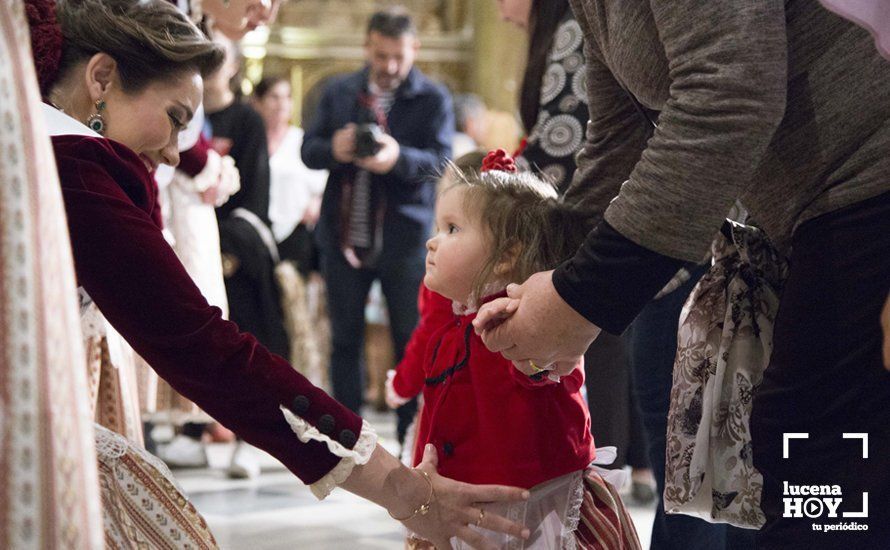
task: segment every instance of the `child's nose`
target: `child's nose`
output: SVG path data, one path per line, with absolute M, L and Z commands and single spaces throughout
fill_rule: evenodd
M 435 241 L 436 241 L 435 237 L 431 238 L 426 241 L 426 246 L 427 250 L 432 251 L 435 249 Z

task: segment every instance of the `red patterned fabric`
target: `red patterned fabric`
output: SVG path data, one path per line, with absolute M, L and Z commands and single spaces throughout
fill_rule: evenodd
M 584 487 L 584 495 L 580 511 L 580 519 L 575 534 L 577 548 L 581 550 L 640 550 L 641 546 L 632 520 L 616 490 L 592 469 L 585 472 Z
M 206 521 L 178 487 L 169 470 L 161 461 L 117 434 L 101 427 L 97 427 L 96 438 L 100 487 L 102 494 L 106 550 L 138 550 L 150 548 L 156 550 L 216 550 L 218 546 Z

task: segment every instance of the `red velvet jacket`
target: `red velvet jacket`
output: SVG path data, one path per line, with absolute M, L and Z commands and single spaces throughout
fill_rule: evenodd
M 448 299 L 430 290 L 422 283 L 419 288 L 418 303 L 418 309 L 420 313 L 420 320 L 405 348 L 402 359 L 396 368 L 397 374 L 393 380 L 393 388 L 398 395 L 407 398 L 411 398 L 419 394 L 423 390 L 425 375 L 422 367 L 427 344 L 437 330 L 444 324 L 450 323 L 454 318 L 452 302 Z
M 438 450 L 440 474 L 469 483 L 497 483 L 529 488 L 543 482 L 586 467 L 595 457 L 588 410 L 579 389 L 584 385 L 584 372 L 580 368 L 556 383 L 544 378 L 538 382 L 524 375 L 499 354 L 489 351 L 471 326 L 476 314 L 456 315 L 451 311 L 451 301 L 424 288 L 420 291 L 424 301 L 419 325 L 393 380 L 393 387 L 402 397 L 411 397 L 423 389 L 424 403 L 418 428 L 414 464 L 420 463 L 423 446 L 432 442 Z
M 341 460 L 319 441 L 300 442 L 287 423 L 278 405 L 284 405 L 335 441 L 351 449 L 361 431 L 362 420 L 300 375 L 283 359 L 267 351 L 249 334 L 240 332 L 234 323 L 224 320 L 219 309 L 208 304 L 171 249 L 152 217 L 154 205 L 154 182 L 138 157 L 128 148 L 111 140 L 75 135 L 62 135 L 53 137 L 78 282 L 95 302 L 107 319 L 144 359 L 174 388 L 245 439 L 276 457 L 305 483 L 314 483 L 331 470 Z

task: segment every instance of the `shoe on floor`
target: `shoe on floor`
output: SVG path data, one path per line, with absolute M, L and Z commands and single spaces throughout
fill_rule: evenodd
M 202 442 L 182 435 L 176 435 L 169 444 L 158 446 L 158 457 L 162 460 L 169 466 L 175 468 L 198 467 L 208 467 L 208 462 L 205 445 Z
M 654 502 L 656 498 L 656 494 L 654 489 L 650 484 L 634 481 L 631 488 L 631 498 L 637 503 L 641 505 L 648 505 Z
M 250 445 L 239 440 L 233 453 L 231 462 L 226 473 L 229 478 L 238 479 L 256 479 L 260 474 L 261 469 L 258 457 Z

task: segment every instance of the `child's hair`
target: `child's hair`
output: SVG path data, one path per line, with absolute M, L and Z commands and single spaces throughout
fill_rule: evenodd
M 480 171 L 476 166 L 460 168 L 454 164 L 449 166 L 450 176 L 440 192 L 444 193 L 456 187 L 465 188 L 464 210 L 479 220 L 487 231 L 491 246 L 490 256 L 477 274 L 472 287 L 470 302 L 476 303 L 485 296 L 486 288 L 494 283 L 522 282 L 536 272 L 552 269 L 572 256 L 580 246 L 586 235 L 584 219 L 581 214 L 560 202 L 555 188 L 530 172 Z M 495 274 L 496 266 L 506 259 L 512 259 L 512 267 L 507 274 Z

